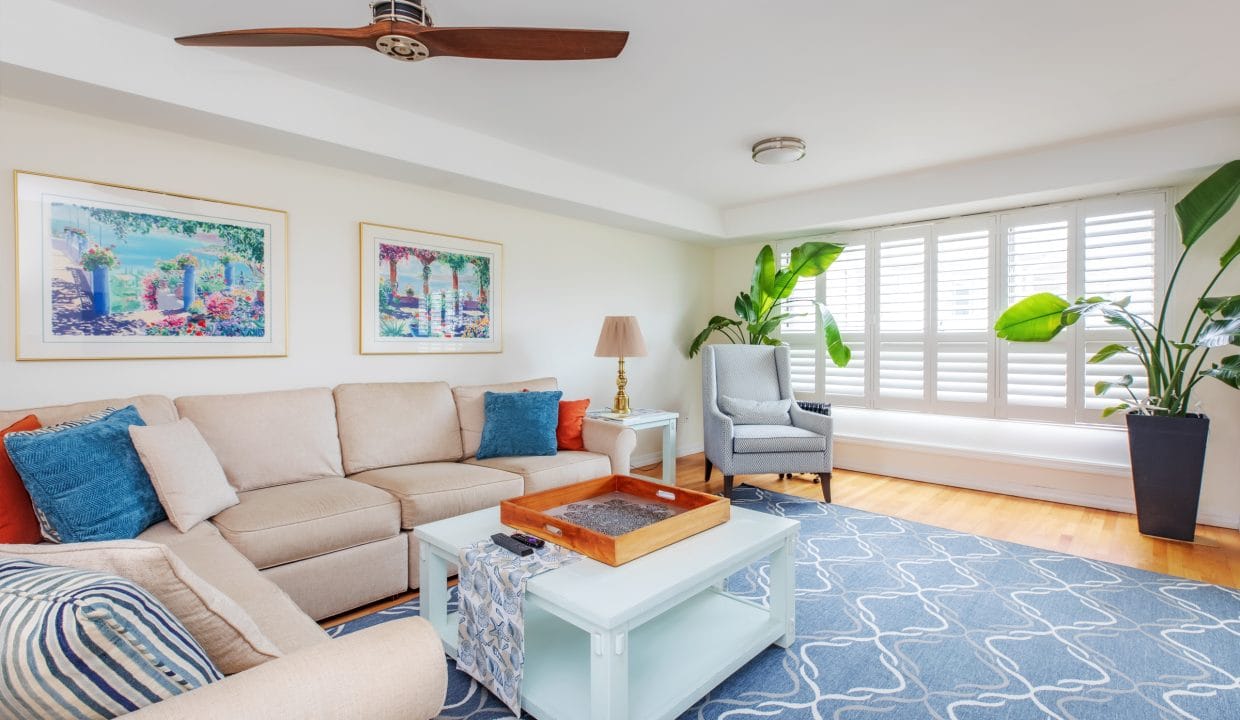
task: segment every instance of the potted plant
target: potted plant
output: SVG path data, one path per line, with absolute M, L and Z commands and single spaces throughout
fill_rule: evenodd
M 1188 253 L 1211 227 L 1232 209 L 1240 195 L 1240 160 L 1226 164 L 1188 193 L 1175 207 L 1184 247 L 1166 288 L 1156 323 L 1128 311 L 1129 298 L 1082 297 L 1071 303 L 1050 293 L 1040 293 L 1015 303 L 1000 316 L 994 328 L 999 338 L 1017 342 L 1047 342 L 1091 312 L 1101 314 L 1109 324 L 1128 330 L 1134 344 L 1108 344 L 1087 361 L 1096 365 L 1118 355 L 1135 355 L 1147 373 L 1150 388 L 1146 397 L 1138 397 L 1132 390 L 1134 379 L 1129 375 L 1110 382 L 1098 382 L 1094 389 L 1099 397 L 1115 386 L 1125 389 L 1132 400 L 1104 409 L 1103 417 L 1123 412 L 1126 416 L 1139 528 L 1143 534 L 1188 541 L 1194 538 L 1209 425 L 1208 417 L 1192 412 L 1191 397 L 1198 384 L 1211 377 L 1240 390 L 1240 355 L 1231 355 L 1209 363 L 1209 351 L 1229 345 L 1240 345 L 1240 296 L 1211 296 L 1215 285 L 1240 255 L 1240 237 L 1221 254 L 1218 271 L 1197 297 L 1180 331 L 1167 319 L 1170 301 Z
M 111 311 L 110 269 L 118 264 L 118 260 L 113 249 L 96 244 L 91 246 L 82 254 L 81 261 L 83 269 L 91 273 L 91 293 L 92 307 L 96 315 L 100 317 L 110 315 Z
M 713 334 L 719 333 L 735 344 L 753 344 L 778 345 L 782 343 L 775 335 L 782 321 L 794 315 L 784 312 L 783 302 L 790 297 L 800 279 L 815 277 L 825 272 L 844 250 L 842 245 L 823 242 L 807 242 L 790 250 L 787 267 L 777 268 L 774 251 L 770 245 L 765 245 L 755 259 L 751 286 L 748 292 L 740 292 L 733 303 L 737 318 L 714 316 L 692 341 L 689 350 L 690 357 L 694 357 Z M 844 344 L 836 321 L 824 304 L 814 302 L 822 320 L 827 350 L 833 362 L 839 367 L 845 367 L 851 359 L 851 350 Z

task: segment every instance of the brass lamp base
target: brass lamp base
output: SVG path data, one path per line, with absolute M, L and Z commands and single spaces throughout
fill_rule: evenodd
M 617 415 L 626 416 L 631 413 L 629 398 L 625 391 L 627 384 L 627 377 L 625 371 L 625 363 L 624 358 L 620 358 L 618 365 L 617 387 L 618 391 L 614 398 L 612 412 Z

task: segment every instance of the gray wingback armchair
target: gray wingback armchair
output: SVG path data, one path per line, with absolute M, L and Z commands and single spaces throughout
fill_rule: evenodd
M 832 418 L 803 410 L 796 404 L 791 387 L 789 348 L 784 346 L 714 345 L 702 348 L 703 416 L 707 484 L 711 478 L 713 467 L 718 466 L 724 477 L 724 496 L 731 497 L 734 475 L 755 474 L 816 473 L 821 482 L 824 501 L 831 502 L 830 481 L 832 473 Z M 780 417 L 746 417 L 746 413 L 726 414 L 720 406 L 721 400 L 733 409 L 739 404 L 757 408 L 753 402 L 790 401 L 787 419 Z

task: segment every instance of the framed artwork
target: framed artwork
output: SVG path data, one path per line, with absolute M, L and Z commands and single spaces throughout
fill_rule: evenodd
M 199 358 L 285 356 L 287 341 L 287 214 L 281 211 L 90 181 L 19 171 L 14 174 L 17 269 L 17 360 Z
M 405 228 L 364 223 L 360 225 L 361 282 L 360 350 L 361 354 L 470 353 L 500 352 L 502 348 L 502 244 Z

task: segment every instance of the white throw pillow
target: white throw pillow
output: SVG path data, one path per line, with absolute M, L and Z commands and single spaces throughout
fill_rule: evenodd
M 229 483 L 218 459 L 193 423 L 186 418 L 173 423 L 150 426 L 131 426 L 128 432 L 171 523 L 182 532 L 187 532 L 199 523 L 238 503 L 240 499 Z
M 789 414 L 791 403 L 790 399 L 766 401 L 759 401 L 720 395 L 718 403 L 720 410 L 731 417 L 735 425 L 791 425 L 791 420 Z
M 248 613 L 235 601 L 197 575 L 166 546 L 145 541 L 123 540 L 72 544 L 0 545 L 0 559 L 19 559 L 116 575 L 135 583 L 159 600 L 185 627 L 223 674 L 232 675 L 283 655 L 274 643 L 266 637 Z

